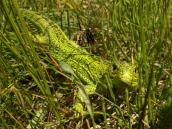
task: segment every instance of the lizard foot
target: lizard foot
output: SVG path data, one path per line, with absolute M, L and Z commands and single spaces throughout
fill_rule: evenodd
M 74 116 L 78 118 L 79 117 L 81 116 L 82 118 L 84 115 L 84 109 L 82 104 L 78 102 L 76 103 L 75 104 L 73 107 L 75 111 Z

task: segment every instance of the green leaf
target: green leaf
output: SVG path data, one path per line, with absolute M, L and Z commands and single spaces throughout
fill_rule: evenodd
M 65 72 L 73 75 L 76 76 L 76 75 L 73 70 L 71 66 L 65 62 L 61 61 L 60 63 L 59 61 L 59 64 L 61 67 L 64 72 L 65 70 Z

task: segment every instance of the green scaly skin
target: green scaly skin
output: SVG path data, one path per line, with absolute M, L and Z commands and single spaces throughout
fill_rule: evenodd
M 112 71 L 112 65 L 111 63 L 96 56 L 92 55 L 78 45 L 74 42 L 68 39 L 67 37 L 57 24 L 56 24 L 52 21 L 48 19 L 43 17 L 35 12 L 26 10 L 21 11 L 23 12 L 24 17 L 30 20 L 35 23 L 38 27 L 40 27 L 45 35 L 47 35 L 49 43 L 49 50 L 50 52 L 55 58 L 58 62 L 64 62 L 70 66 L 73 70 L 77 77 L 81 79 L 84 83 L 84 88 L 87 94 L 93 94 L 97 88 L 97 84 L 103 76 L 107 73 L 111 72 L 113 75 L 115 81 L 119 80 L 132 87 L 137 87 L 138 85 L 138 76 L 135 72 L 135 66 L 129 63 L 121 64 L 117 64 L 117 68 L 114 73 L 114 71 Z M 79 92 L 78 96 L 81 100 L 82 102 L 84 97 Z

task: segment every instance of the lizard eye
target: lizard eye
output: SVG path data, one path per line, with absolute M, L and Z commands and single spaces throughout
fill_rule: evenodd
M 134 69 L 135 73 L 137 72 L 136 68 L 135 71 Z
M 116 70 L 117 68 L 117 67 L 114 63 L 113 65 L 113 70 Z

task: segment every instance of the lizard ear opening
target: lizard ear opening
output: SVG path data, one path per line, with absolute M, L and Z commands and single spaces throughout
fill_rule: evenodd
M 113 64 L 112 68 L 113 66 L 113 70 L 116 70 L 117 69 L 117 65 Z

